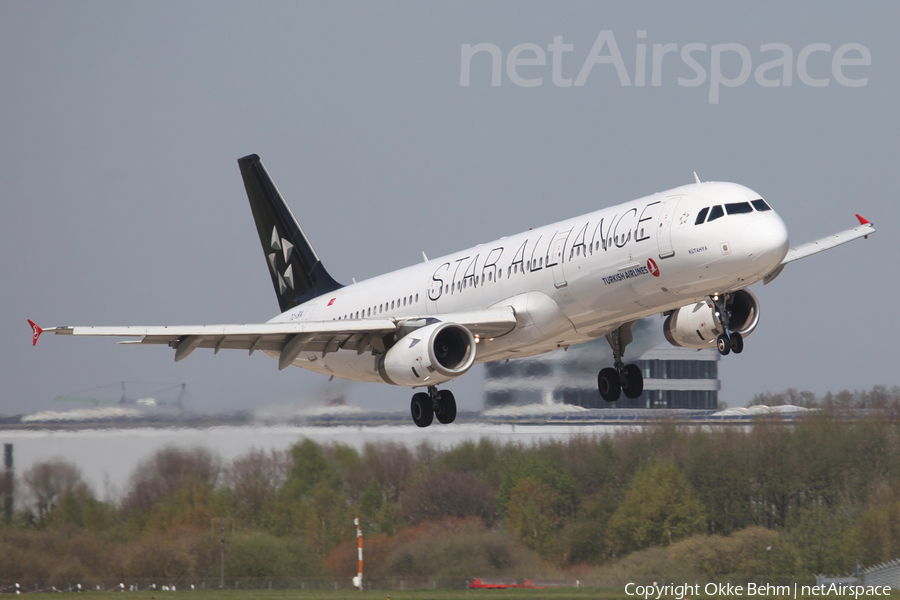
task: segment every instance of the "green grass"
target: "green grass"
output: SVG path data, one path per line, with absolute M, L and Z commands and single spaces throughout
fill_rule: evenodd
M 210 600 L 214 599 L 237 600 L 386 600 L 388 596 L 393 600 L 567 600 L 611 599 L 635 600 L 639 597 L 625 595 L 624 588 L 568 588 L 551 590 L 517 589 L 495 590 L 439 590 L 367 591 L 363 592 L 348 590 L 331 591 L 289 590 L 185 590 L 174 592 L 158 591 L 128 592 L 124 599 L 147 600 L 154 598 L 161 600 Z M 106 598 L 117 592 L 84 592 L 79 595 L 80 599 L 86 600 Z M 771 596 L 745 596 L 762 600 L 789 600 Z M 832 596 L 819 597 L 841 600 L 852 599 L 854 596 Z M 885 596 L 860 596 L 861 599 L 886 598 Z M 900 597 L 900 590 L 892 592 L 891 597 Z M 705 598 L 730 598 L 725 596 L 701 596 Z

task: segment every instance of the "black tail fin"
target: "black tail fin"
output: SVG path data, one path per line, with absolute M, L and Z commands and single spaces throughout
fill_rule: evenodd
M 314 297 L 343 287 L 329 275 L 276 187 L 258 156 L 254 154 L 238 159 L 239 165 L 259 235 L 282 313 Z

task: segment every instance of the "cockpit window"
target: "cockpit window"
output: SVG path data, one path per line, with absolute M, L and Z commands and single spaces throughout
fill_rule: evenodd
M 749 202 L 740 202 L 738 203 L 730 203 L 725 205 L 726 210 L 727 214 L 731 215 L 736 214 L 740 214 L 754 212 Z
M 766 211 L 771 210 L 770 206 L 762 199 L 758 199 L 751 202 L 753 206 L 757 211 L 762 212 Z
M 711 222 L 715 220 L 724 216 L 724 212 L 721 205 L 716 205 L 711 208 L 708 220 L 707 222 Z
M 709 210 L 709 207 L 705 207 L 699 212 L 697 217 L 695 221 L 695 225 L 698 225 L 704 222 L 706 218 L 707 214 Z

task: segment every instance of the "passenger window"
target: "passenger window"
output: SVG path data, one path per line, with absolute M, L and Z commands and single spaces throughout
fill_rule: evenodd
M 757 211 L 762 212 L 766 211 L 771 210 L 770 206 L 762 199 L 758 199 L 751 202 L 753 206 Z
M 741 202 L 737 203 L 730 203 L 725 205 L 726 211 L 728 215 L 737 214 L 741 214 L 753 212 L 753 210 L 749 202 Z
M 718 205 L 712 207 L 707 222 L 711 222 L 724 216 L 724 212 L 722 206 Z
M 707 214 L 709 211 L 709 207 L 705 207 L 699 212 L 697 217 L 695 221 L 695 225 L 697 225 L 701 224 L 705 221 Z
M 415 297 L 415 301 L 418 302 L 418 294 L 416 294 Z

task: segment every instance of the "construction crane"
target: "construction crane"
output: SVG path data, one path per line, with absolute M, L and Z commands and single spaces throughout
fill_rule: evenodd
M 89 404 L 95 407 L 102 405 L 135 405 L 148 407 L 167 406 L 182 409 L 184 397 L 186 392 L 186 383 L 174 384 L 168 383 L 122 382 L 98 387 L 76 393 L 57 396 L 55 401 Z M 138 394 L 129 396 L 126 386 L 132 390 L 136 387 L 142 391 Z M 117 400 L 113 398 L 116 388 L 119 392 Z

